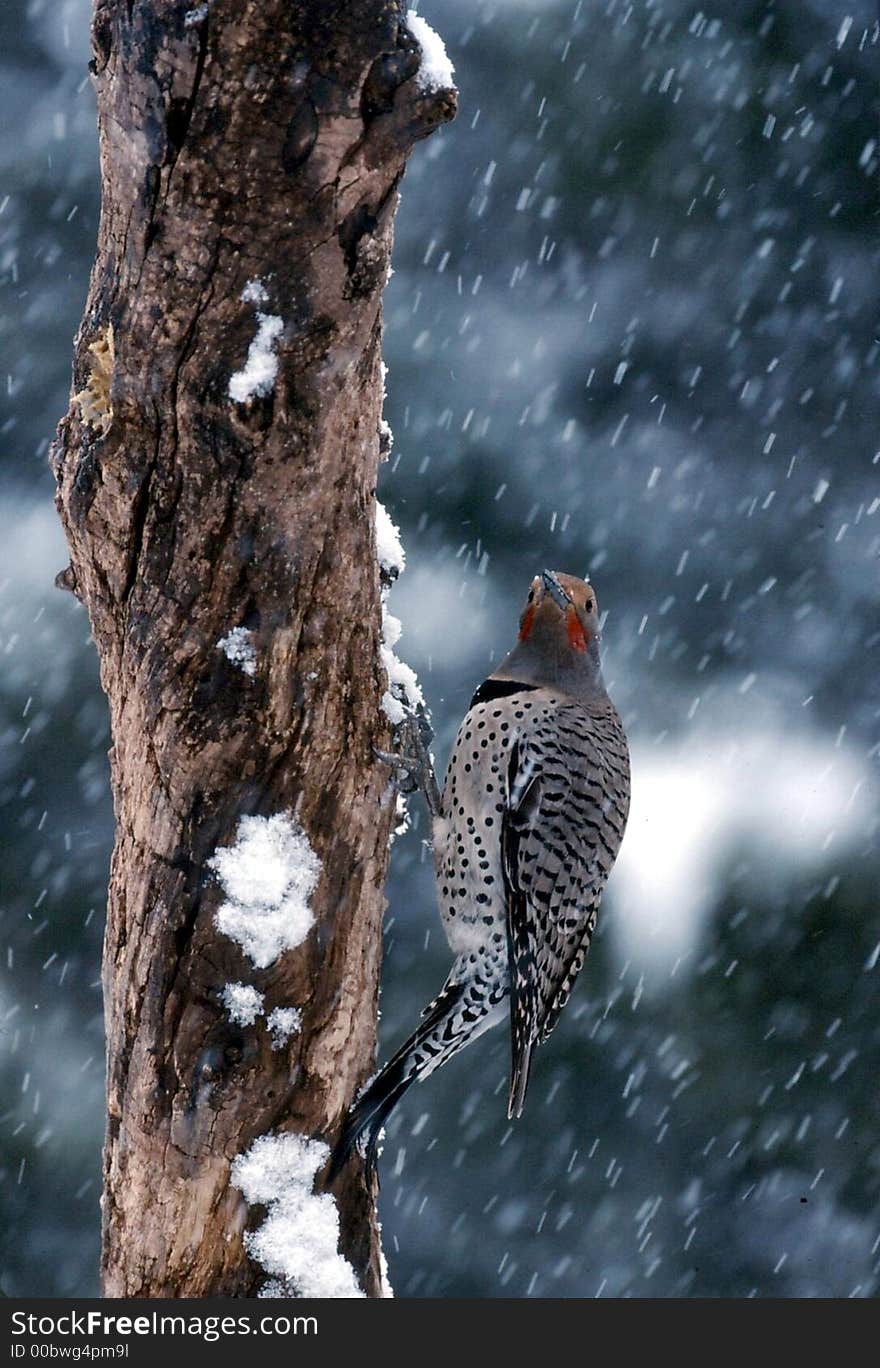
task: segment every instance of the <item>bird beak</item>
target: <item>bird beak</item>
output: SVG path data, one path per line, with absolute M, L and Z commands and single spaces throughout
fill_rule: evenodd
M 554 573 L 545 569 L 541 576 L 545 591 L 550 595 L 561 611 L 565 612 L 567 608 L 571 605 L 571 601 Z

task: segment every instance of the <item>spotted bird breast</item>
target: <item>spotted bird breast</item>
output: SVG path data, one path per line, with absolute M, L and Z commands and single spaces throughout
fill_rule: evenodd
M 443 793 L 442 814 L 434 824 L 434 855 L 441 914 L 451 948 L 458 954 L 490 951 L 501 959 L 506 959 L 507 889 L 512 878 L 527 896 L 549 985 L 564 976 L 595 922 L 595 908 L 622 839 L 629 804 L 629 761 L 622 725 L 606 694 L 586 704 L 547 689 L 490 680 L 479 689 L 459 731 L 450 760 Z M 502 838 L 505 822 L 517 823 L 516 867 L 505 872 Z

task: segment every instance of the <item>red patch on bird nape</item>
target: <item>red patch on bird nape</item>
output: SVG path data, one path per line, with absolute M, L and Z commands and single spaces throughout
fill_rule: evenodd
M 573 606 L 569 606 L 566 615 L 567 634 L 570 646 L 578 652 L 585 652 L 587 648 L 588 638 Z
M 519 635 L 519 640 L 525 642 L 533 626 L 536 609 L 533 603 L 526 610 L 522 619 Z

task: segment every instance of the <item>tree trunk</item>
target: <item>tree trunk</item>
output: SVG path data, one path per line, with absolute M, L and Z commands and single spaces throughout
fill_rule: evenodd
M 71 566 L 59 579 L 87 605 L 112 722 L 111 769 L 117 828 L 110 882 L 104 962 L 108 1065 L 108 1122 L 105 1151 L 103 1285 L 106 1296 L 254 1296 L 266 1274 L 247 1254 L 241 1236 L 254 1217 L 230 1179 L 230 1162 L 257 1137 L 278 1130 L 329 1136 L 374 1061 L 383 889 L 394 804 L 388 771 L 373 755 L 391 739 L 379 701 L 388 684 L 380 664 L 380 590 L 374 524 L 382 397 L 381 292 L 387 277 L 398 185 L 412 143 L 454 114 L 455 89 L 430 77 L 397 0 L 211 0 L 190 10 L 168 0 L 97 0 L 92 27 L 104 193 L 97 255 L 75 353 L 74 394 L 53 450 L 58 505 L 71 549 Z M 224 889 L 208 863 L 216 849 L 233 844 L 242 816 L 281 814 L 300 826 L 321 862 L 308 937 L 261 969 L 214 922 Z M 369 1296 L 381 1290 L 374 1193 L 354 1164 L 338 1190 L 342 1251 Z M 263 993 L 265 1011 L 296 1004 L 302 1029 L 279 1050 L 262 1020 L 245 1026 L 224 1008 L 223 989 L 234 981 Z

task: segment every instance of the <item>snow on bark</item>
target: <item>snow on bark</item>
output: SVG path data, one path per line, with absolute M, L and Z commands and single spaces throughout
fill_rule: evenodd
M 291 1037 L 300 1031 L 302 1026 L 302 1013 L 297 1007 L 277 1007 L 269 1015 L 267 1019 L 267 1026 L 272 1036 L 272 1049 L 281 1049 Z
M 377 559 L 380 567 L 382 583 L 382 642 L 380 648 L 380 659 L 388 678 L 389 686 L 381 699 L 381 707 L 393 725 L 400 725 L 406 717 L 424 705 L 424 697 L 414 671 L 397 657 L 393 649 L 402 634 L 401 622 L 387 610 L 387 601 L 390 585 L 405 569 L 405 554 L 400 540 L 399 531 L 382 504 L 377 501 L 375 520 Z
M 220 879 L 226 899 L 215 914 L 215 924 L 222 933 L 237 941 L 256 967 L 263 969 L 274 963 L 282 953 L 303 943 L 315 920 L 309 904 L 322 868 L 303 830 L 292 816 L 281 812 L 270 817 L 245 816 L 240 819 L 234 844 L 217 850 L 207 863 Z
M 257 333 L 250 345 L 244 368 L 234 373 L 229 380 L 228 395 L 237 403 L 247 403 L 251 398 L 269 395 L 274 388 L 278 370 L 278 359 L 275 348 L 283 329 L 283 320 L 277 315 L 269 314 L 257 309 Z M 267 302 L 268 295 L 261 281 L 255 280 L 248 283 L 241 295 L 242 300 L 257 305 Z
M 453 88 L 454 82 L 454 67 L 448 56 L 442 39 L 430 26 L 425 19 L 410 9 L 407 14 L 407 26 L 420 45 L 422 53 L 421 65 L 415 79 L 422 90 L 429 91 Z
M 381 1225 L 379 1229 L 380 1240 L 379 1249 L 379 1257 L 381 1288 L 381 1294 L 383 1298 L 389 1299 L 393 1299 L 395 1295 L 389 1278 L 387 1261 L 381 1241 Z
M 231 1183 L 240 1190 L 248 1204 L 269 1208 L 265 1219 L 256 1231 L 245 1233 L 244 1242 L 249 1255 L 272 1277 L 271 1294 L 303 1297 L 356 1298 L 364 1296 L 349 1263 L 339 1254 L 339 1216 L 333 1196 L 314 1192 L 315 1177 L 330 1156 L 327 1144 L 293 1133 L 259 1137 L 248 1151 L 234 1159 L 231 1172 Z
M 393 580 L 403 573 L 405 566 L 405 553 L 400 538 L 399 529 L 392 521 L 385 507 L 377 499 L 375 520 L 377 557 L 380 567 L 389 580 Z
M 416 711 L 420 706 L 424 706 L 424 697 L 415 673 L 411 668 L 398 658 L 392 649 L 399 639 L 402 631 L 401 621 L 388 612 L 383 606 L 383 640 L 380 649 L 380 657 L 389 681 L 389 688 L 382 696 L 381 707 L 393 725 L 398 725 L 404 721 L 407 715 Z
M 251 1026 L 262 1013 L 264 1002 L 263 996 L 255 987 L 239 982 L 230 982 L 224 988 L 222 996 L 225 1009 L 231 1020 L 242 1026 Z
M 249 629 L 242 627 L 236 627 L 217 643 L 217 648 L 222 650 L 229 660 L 236 665 L 246 674 L 251 677 L 255 676 L 257 660 L 256 652 L 252 642 L 252 633 Z

